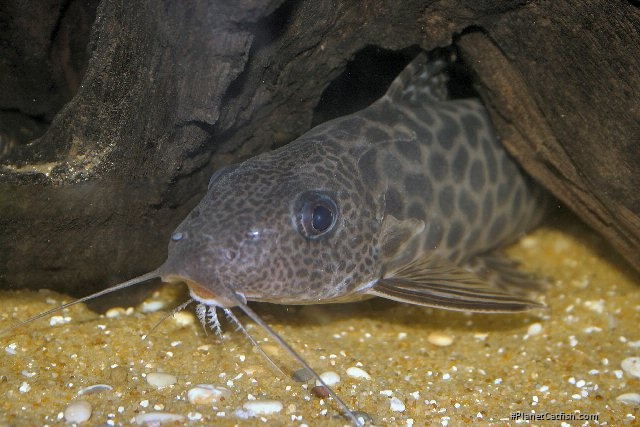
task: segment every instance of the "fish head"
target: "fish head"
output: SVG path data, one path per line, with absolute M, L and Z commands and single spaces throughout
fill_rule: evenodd
M 234 294 L 244 300 L 294 304 L 320 303 L 348 299 L 361 287 L 381 276 L 376 241 L 381 224 L 379 207 L 374 196 L 368 192 L 350 157 L 339 144 L 319 143 L 318 136 L 311 135 L 272 152 L 268 152 L 223 170 L 213 176 L 206 195 L 174 232 L 170 241 L 168 260 L 161 269 L 163 279 L 170 281 L 183 281 L 187 283 L 193 297 L 202 302 L 228 307 L 234 306 Z

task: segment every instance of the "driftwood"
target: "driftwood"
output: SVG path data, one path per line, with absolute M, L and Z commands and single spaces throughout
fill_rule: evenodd
M 611 4 L 603 1 L 532 3 L 496 1 L 468 2 L 386 2 L 381 0 L 324 2 L 316 1 L 145 1 L 117 2 L 104 0 L 97 8 L 88 46 L 88 63 L 76 93 L 60 110 L 60 92 L 33 111 L 18 97 L 7 79 L 0 81 L 0 107 L 14 118 L 0 115 L 0 286 L 5 287 L 48 287 L 84 294 L 88 285 L 100 287 L 157 267 L 164 259 L 169 234 L 204 193 L 208 176 L 219 166 L 282 145 L 324 119 L 358 109 L 376 97 L 418 48 L 428 50 L 457 41 L 505 142 L 526 169 L 605 236 L 636 267 L 640 266 L 639 181 L 640 70 L 638 57 L 640 14 L 634 3 Z M 11 28 L 21 29 L 23 10 L 15 6 L 3 38 L 17 43 Z M 349 76 L 363 69 L 370 80 L 362 89 Z M 35 78 L 15 67 L 13 80 Z M 54 36 L 62 52 L 77 52 Z M 63 78 L 63 90 L 73 89 L 73 79 Z M 10 124 L 26 121 L 21 134 Z

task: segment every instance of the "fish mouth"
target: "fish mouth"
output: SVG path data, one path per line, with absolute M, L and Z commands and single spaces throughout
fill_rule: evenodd
M 234 299 L 230 299 L 217 294 L 209 289 L 205 286 L 189 278 L 173 275 L 168 275 L 170 276 L 162 277 L 163 281 L 171 283 L 180 282 L 186 284 L 189 289 L 189 293 L 193 299 L 203 304 L 210 306 L 215 306 L 225 308 L 229 308 L 237 306 L 238 304 Z

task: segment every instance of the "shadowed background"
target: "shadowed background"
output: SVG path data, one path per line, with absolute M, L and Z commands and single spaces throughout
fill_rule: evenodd
M 281 146 L 321 121 L 359 109 L 378 97 L 419 47 L 426 50 L 455 43 L 476 90 L 487 105 L 502 140 L 523 168 L 609 241 L 636 269 L 640 268 L 640 76 L 640 9 L 635 1 L 546 2 L 498 1 L 404 1 L 401 6 L 381 0 L 320 2 L 299 0 L 218 2 L 142 1 L 45 1 L 27 6 L 15 0 L 0 5 L 0 287 L 47 287 L 80 295 L 152 269 L 164 261 L 169 234 L 205 192 L 209 175 L 220 166 Z

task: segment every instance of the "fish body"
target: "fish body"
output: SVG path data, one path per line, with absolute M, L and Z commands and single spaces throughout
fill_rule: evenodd
M 495 251 L 537 224 L 544 211 L 544 196 L 517 167 L 498 142 L 483 105 L 477 100 L 447 100 L 444 69 L 447 62 L 421 54 L 397 77 L 383 97 L 362 111 L 324 123 L 283 147 L 221 170 L 212 175 L 207 193 L 171 236 L 167 260 L 156 270 L 34 316 L 0 332 L 1 335 L 70 306 L 159 277 L 168 282 L 186 282 L 197 305 L 198 317 L 220 333 L 216 311 L 219 307 L 256 346 L 261 349 L 230 308 L 238 307 L 317 380 L 327 391 L 354 426 L 364 424 L 295 350 L 247 305 L 247 301 L 262 301 L 283 304 L 307 304 L 349 301 L 377 296 L 420 305 L 472 311 L 521 311 L 541 306 L 522 295 L 538 282 L 515 270 L 513 264 L 495 255 Z
M 518 296 L 519 285 L 532 282 L 513 272 L 512 266 L 488 254 L 516 238 L 537 224 L 543 213 L 540 191 L 531 183 L 498 142 L 484 106 L 476 99 L 448 100 L 443 72 L 447 62 L 420 55 L 398 76 L 384 96 L 363 110 L 319 125 L 286 146 L 224 169 L 212 177 L 207 194 L 173 234 L 167 262 L 158 270 L 163 279 L 187 281 L 193 296 L 204 303 L 229 307 L 238 299 L 286 304 L 306 304 L 348 301 L 377 296 L 424 305 L 455 309 L 487 311 L 516 311 L 536 305 Z

